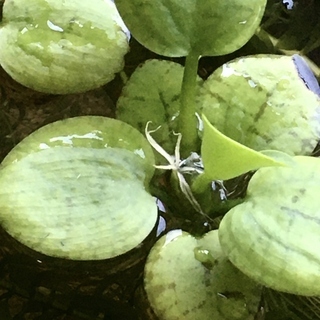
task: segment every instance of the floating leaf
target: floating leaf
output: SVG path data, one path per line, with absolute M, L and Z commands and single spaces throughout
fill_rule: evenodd
M 144 284 L 150 304 L 159 319 L 166 320 L 182 319 L 191 320 L 217 319 L 222 320 L 253 320 L 260 299 L 261 287 L 245 276 L 231 264 L 223 253 L 219 244 L 217 230 L 209 232 L 202 239 L 197 239 L 187 233 L 180 230 L 172 230 L 155 244 L 148 257 L 145 269 Z
M 153 151 L 144 136 L 131 126 L 118 120 L 96 116 L 83 116 L 60 121 L 44 126 L 23 140 L 7 155 L 2 164 L 0 179 L 0 223 L 5 230 L 19 241 L 35 250 L 52 256 L 83 260 L 110 258 L 124 253 L 135 247 L 151 232 L 157 218 L 157 209 L 153 197 L 145 190 L 154 172 L 154 160 Z
M 320 98 L 313 92 L 307 88 L 303 80 L 297 70 L 292 57 L 275 55 L 258 55 L 237 59 L 225 64 L 214 72 L 205 82 L 201 89 L 198 98 L 199 107 L 213 125 L 225 135 L 255 150 L 273 149 L 285 152 L 290 155 L 309 154 L 313 151 L 320 137 Z
M 126 84 L 117 103 L 117 118 L 131 125 L 136 128 L 142 133 L 144 133 L 147 122 L 151 121 L 153 129 L 162 126 L 152 134 L 154 138 L 168 153 L 173 154 L 177 137 L 172 133 L 177 131 L 180 103 L 180 94 L 184 68 L 180 64 L 169 61 L 152 59 L 147 61 L 135 70 Z M 199 85 L 203 82 L 198 76 L 197 82 Z
M 119 148 L 131 151 L 140 161 L 143 168 L 146 184 L 149 182 L 154 172 L 154 161 L 153 150 L 144 136 L 131 126 L 121 121 L 100 116 L 82 116 L 58 121 L 47 125 L 34 132 L 18 144 L 6 157 L 1 164 L 4 166 L 20 160 L 27 155 L 33 152 L 36 152 L 50 148 L 59 146 L 68 147 L 82 147 L 103 149 L 108 148 Z
M 6 0 L 3 7 L 3 18 L 0 30 L 0 64 L 11 77 L 22 84 L 37 91 L 62 94 L 86 91 L 101 86 L 114 78 L 114 74 L 122 69 L 124 63 L 123 58 L 129 49 L 127 36 L 123 30 L 123 23 L 113 2 L 109 0 L 80 1 L 70 0 L 66 1 L 46 0 Z
M 259 24 L 263 14 L 266 2 L 265 0 L 258 0 L 254 1 L 248 0 L 234 0 L 230 1 L 218 0 L 197 1 L 191 0 L 179 1 L 181 0 L 155 0 L 151 1 L 135 0 L 130 1 L 122 0 L 116 0 L 116 4 L 122 17 L 135 38 L 149 49 L 159 54 L 172 57 L 187 56 L 191 51 L 195 52 L 199 55 L 223 55 L 234 51 L 240 48 L 251 38 Z
M 157 220 L 157 207 L 153 198 L 145 189 L 143 183 L 143 167 L 137 156 L 132 152 L 125 149 L 113 148 L 92 148 L 76 147 L 72 148 L 62 147 L 56 147 L 28 154 L 18 161 L 7 165 L 1 169 L 0 180 L 0 222 L 2 227 L 12 236 L 25 245 L 39 252 L 51 256 L 76 260 L 97 260 L 111 258 L 125 253 L 139 245 L 149 234 L 154 227 Z
M 282 167 L 262 168 L 257 171 L 249 182 L 245 201 L 228 212 L 221 222 L 219 230 L 219 237 L 222 248 L 234 265 L 254 280 L 276 290 L 300 295 L 313 296 L 320 295 L 319 276 L 320 255 L 319 251 L 320 241 L 319 224 L 320 218 L 319 211 L 320 159 L 303 156 L 294 157 L 295 165 L 288 167 Z

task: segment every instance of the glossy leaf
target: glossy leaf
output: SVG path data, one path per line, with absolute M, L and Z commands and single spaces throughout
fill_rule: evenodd
M 187 0 L 183 1 L 175 0 L 155 0 L 151 1 L 135 0 L 131 1 L 121 0 L 116 0 L 117 7 L 122 17 L 135 38 L 149 49 L 159 54 L 172 57 L 183 56 L 187 56 L 191 51 L 195 52 L 199 55 L 223 55 L 234 51 L 240 48 L 251 38 L 258 26 L 263 14 L 266 2 L 265 0 L 258 0 L 254 1 L 246 0 L 242 1 L 236 0 L 229 1 L 219 0 L 209 0 L 205 1 L 199 0 Z
M 7 156 L 2 163 L 0 178 L 0 223 L 5 230 L 19 241 L 37 251 L 51 256 L 82 260 L 106 259 L 125 253 L 141 243 L 153 228 L 157 219 L 157 208 L 153 197 L 145 190 L 154 172 L 154 160 L 153 151 L 144 136 L 131 126 L 118 120 L 97 116 L 84 116 L 59 121 L 45 126 L 34 132 L 17 145 Z
M 47 125 L 34 132 L 18 144 L 6 157 L 1 164 L 4 166 L 20 160 L 30 153 L 36 152 L 59 146 L 68 147 L 66 148 L 74 147 L 95 148 L 100 149 L 119 148 L 131 151 L 140 161 L 143 168 L 144 176 L 146 184 L 149 182 L 154 172 L 154 161 L 153 150 L 144 136 L 131 126 L 118 120 L 99 116 L 82 116 L 58 121 Z
M 94 260 L 107 259 L 123 254 L 139 245 L 149 234 L 154 227 L 157 220 L 157 207 L 153 197 L 144 189 L 143 180 L 144 172 L 141 158 L 137 157 L 134 153 L 125 149 L 115 148 L 74 147 L 72 148 L 58 146 L 26 155 L 18 161 L 7 165 L 1 169 L 0 180 L 0 224 L 9 234 L 22 243 L 37 251 L 50 256 L 78 260 Z
M 318 249 L 320 244 L 319 221 L 319 211 L 320 159 L 311 157 L 299 156 L 294 158 L 296 164 L 290 167 L 264 168 L 259 169 L 250 180 L 247 191 L 247 195 L 244 202 L 230 210 L 222 220 L 219 230 L 219 237 L 222 248 L 234 265 L 253 279 L 273 289 L 298 295 L 315 296 L 320 296 L 320 288 L 318 284 L 319 274 L 320 255 Z
M 99 87 L 113 79 L 115 74 L 121 70 L 124 62 L 123 58 L 129 49 L 127 36 L 123 27 L 123 23 L 113 2 L 109 0 L 80 1 L 70 0 L 65 1 L 47 0 L 6 0 L 3 7 L 3 19 L 0 31 L 0 63 L 4 70 L 15 80 L 28 87 L 41 92 L 60 94 L 82 92 Z
M 286 165 L 282 160 L 280 161 L 249 148 L 235 141 L 224 135 L 211 125 L 206 117 L 203 116 L 204 131 L 201 149 L 201 154 L 204 167 L 204 173 L 199 175 L 194 182 L 196 188 L 205 183 L 215 180 L 225 180 L 230 179 L 252 170 L 267 166 L 284 166 Z
M 296 64 L 292 57 L 276 55 L 256 55 L 237 59 L 225 64 L 214 72 L 205 82 L 201 89 L 198 98 L 198 105 L 211 123 L 221 132 L 231 138 L 255 150 L 273 149 L 285 152 L 291 155 L 310 154 L 316 146 L 320 136 L 320 99 L 318 95 L 308 89 L 307 85 L 316 85 L 310 82 L 311 76 L 306 76 L 305 72 L 297 71 Z
M 222 320 L 253 320 L 260 299 L 261 287 L 245 276 L 235 268 L 231 264 L 223 253 L 219 244 L 217 230 L 209 232 L 202 239 L 197 239 L 187 233 L 180 230 L 172 230 L 156 242 L 149 255 L 145 268 L 144 286 L 151 306 L 159 319 L 166 320 L 184 319 L 189 320 L 217 319 Z
M 172 133 L 177 131 L 180 103 L 180 94 L 184 68 L 180 64 L 169 61 L 155 60 L 148 60 L 142 65 L 135 70 L 126 84 L 117 103 L 117 118 L 131 125 L 144 134 L 147 122 L 151 121 L 150 129 L 154 129 L 160 126 L 162 127 L 152 134 L 155 140 L 169 153 L 173 155 L 177 137 Z M 197 81 L 199 87 L 202 81 L 198 76 Z

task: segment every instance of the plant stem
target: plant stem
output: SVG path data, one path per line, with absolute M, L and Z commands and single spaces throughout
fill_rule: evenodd
M 199 55 L 196 53 L 191 51 L 186 58 L 182 85 L 181 90 L 180 102 L 179 127 L 179 131 L 182 135 L 182 139 L 181 144 L 182 144 L 181 153 L 184 158 L 190 155 L 191 152 L 196 151 L 197 147 L 197 142 L 198 138 L 197 131 L 197 119 L 195 115 L 196 109 L 195 105 L 196 103 L 196 84 L 197 74 Z

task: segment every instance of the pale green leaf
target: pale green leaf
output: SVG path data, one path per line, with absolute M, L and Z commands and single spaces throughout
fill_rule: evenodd
M 203 115 L 204 131 L 201 149 L 201 154 L 204 167 L 204 173 L 199 176 L 195 181 L 195 185 L 198 185 L 197 179 L 209 181 L 218 180 L 225 180 L 230 179 L 252 170 L 255 170 L 261 167 L 270 166 L 286 166 L 283 162 L 279 161 L 247 147 L 239 143 L 224 135 L 211 125 L 206 116 Z
M 198 96 L 198 106 L 214 126 L 225 135 L 255 150 L 275 149 L 293 155 L 310 154 L 316 146 L 320 136 L 320 98 L 313 92 L 307 88 L 304 82 L 300 77 L 292 57 L 277 55 L 258 55 L 239 58 L 225 64 L 214 72 L 204 83 Z
M 37 251 L 50 256 L 79 260 L 97 260 L 111 258 L 125 253 L 139 245 L 149 234 L 154 227 L 157 220 L 157 207 L 153 198 L 145 189 L 143 183 L 144 170 L 141 164 L 142 159 L 126 149 L 114 148 L 74 147 L 72 148 L 58 146 L 29 154 L 18 161 L 7 165 L 0 170 L 0 224 L 9 234 L 22 243 Z
M 180 94 L 184 68 L 180 64 L 169 61 L 152 59 L 154 60 L 148 60 L 142 65 L 136 69 L 124 87 L 120 97 L 117 103 L 117 118 L 131 125 L 144 134 L 147 122 L 152 121 L 150 128 L 154 129 L 160 126 L 162 127 L 153 133 L 154 138 L 168 153 L 173 154 L 177 138 L 172 132 L 177 132 L 180 104 Z M 198 76 L 197 80 L 198 90 L 202 81 Z
M 234 51 L 240 48 L 251 38 L 259 24 L 263 14 L 266 2 L 265 0 L 234 0 L 230 1 L 220 0 L 186 0 L 182 1 L 178 0 L 155 0 L 151 1 L 135 0 L 130 1 L 122 0 L 116 0 L 116 4 L 123 19 L 135 38 L 149 49 L 159 54 L 167 56 L 187 56 L 191 51 L 195 52 L 199 55 L 223 55 Z
M 245 276 L 230 263 L 222 251 L 219 243 L 217 230 L 209 232 L 202 239 L 197 239 L 187 233 L 180 230 L 173 230 L 159 239 L 152 249 L 148 257 L 145 269 L 144 285 L 151 306 L 159 319 L 171 320 L 175 319 L 194 320 L 214 319 L 225 320 L 253 320 L 260 299 L 261 287 Z
M 319 250 L 320 240 L 319 226 L 320 222 L 319 213 L 320 159 L 306 156 L 298 156 L 293 158 L 296 164 L 286 167 L 279 167 L 261 168 L 255 173 L 249 183 L 246 196 L 244 202 L 231 209 L 224 217 L 219 227 L 219 237 L 222 248 L 234 265 L 251 278 L 272 289 L 298 295 L 315 296 L 320 296 L 319 277 L 320 254 Z
M 122 29 L 122 21 L 112 1 L 108 0 L 83 0 L 79 1 L 73 0 L 64 1 L 48 0 L 6 0 L 3 7 L 3 19 L 0 31 L 0 63 L 4 70 L 15 80 L 28 87 L 41 92 L 60 94 L 82 92 L 99 87 L 113 79 L 115 74 L 123 68 L 124 61 L 123 59 L 129 48 L 127 36 Z
M 124 149 L 132 152 L 140 162 L 146 184 L 149 182 L 154 172 L 154 161 L 153 150 L 144 136 L 134 128 L 123 122 L 110 118 L 99 116 L 81 116 L 58 121 L 47 125 L 37 130 L 27 137 L 11 150 L 2 163 L 3 166 L 19 161 L 28 154 L 59 146 L 62 146 L 67 148 L 74 147 L 95 148 L 99 149 L 118 148 Z

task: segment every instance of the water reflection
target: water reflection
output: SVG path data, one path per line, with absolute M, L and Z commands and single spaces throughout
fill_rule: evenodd
M 285 5 L 288 10 L 292 10 L 294 6 L 294 1 L 292 0 L 282 0 L 283 4 Z

